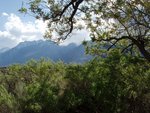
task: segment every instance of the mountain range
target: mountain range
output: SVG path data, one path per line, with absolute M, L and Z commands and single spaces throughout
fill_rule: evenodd
M 0 52 L 0 66 L 7 66 L 13 64 L 19 63 L 20 64 L 26 63 L 28 61 L 32 59 L 38 60 L 42 58 L 49 59 L 53 61 L 58 61 L 60 60 L 66 63 L 82 63 L 89 60 L 92 57 L 89 55 L 85 55 L 84 48 L 84 46 L 82 45 L 77 45 L 73 43 L 70 44 L 66 46 L 58 45 L 52 42 L 48 41 L 38 40 L 40 41 L 29 41 L 23 42 L 19 44 L 15 47 L 11 49 L 6 50 L 6 49 Z

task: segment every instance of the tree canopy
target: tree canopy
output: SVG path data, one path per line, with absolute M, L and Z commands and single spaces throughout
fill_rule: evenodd
M 90 61 L 83 64 L 65 64 L 61 62 L 54 63 L 43 59 L 39 61 L 35 61 L 33 60 L 23 65 L 13 65 L 9 67 L 0 69 L 0 113 L 149 113 L 150 109 L 150 63 L 146 62 L 142 59 L 138 57 L 133 57 L 129 55 L 122 55 L 115 49 L 109 54 L 107 58 L 98 57 Z
M 58 35 L 57 41 L 65 40 L 75 29 L 86 29 L 89 31 L 92 41 L 96 42 L 100 42 L 101 44 L 105 44 L 105 43 L 109 45 L 108 50 L 113 47 L 118 45 L 122 48 L 122 52 L 131 51 L 133 54 L 136 48 L 140 52 L 142 56 L 150 62 L 150 0 L 29 0 L 29 6 L 28 10 L 23 7 L 19 10 L 22 12 L 31 12 L 37 19 L 42 18 L 43 20 L 48 22 L 48 29 L 45 35 L 46 38 L 51 38 L 52 32 L 56 32 Z

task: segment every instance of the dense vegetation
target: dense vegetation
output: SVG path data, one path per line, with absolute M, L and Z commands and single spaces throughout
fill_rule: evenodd
M 60 62 L 55 63 L 50 61 L 47 61 L 43 59 L 39 61 L 31 61 L 23 65 L 12 65 L 12 66 L 0 69 L 0 113 L 150 113 L 150 23 L 150 9 L 149 0 L 29 0 L 28 9 L 23 7 L 18 11 L 33 14 L 37 19 L 41 18 L 48 23 L 48 28 L 45 37 L 59 43 L 67 38 L 74 30 L 87 29 L 93 42 L 85 42 L 82 44 L 87 45 L 87 53 L 96 55 L 96 57 L 90 61 L 83 64 L 67 64 Z M 53 33 L 56 33 L 57 39 L 53 38 Z M 131 51 L 131 55 L 127 54 Z M 106 51 L 106 49 L 111 51 Z
M 65 64 L 61 62 L 54 63 L 50 61 L 49 62 L 44 60 L 36 61 L 31 61 L 24 65 L 13 65 L 7 68 L 1 69 L 0 78 L 0 113 L 149 113 L 150 111 L 150 64 L 144 60 L 137 57 L 131 57 L 127 55 L 122 55 L 116 51 L 112 51 L 107 58 L 102 58 L 98 57 L 84 64 Z

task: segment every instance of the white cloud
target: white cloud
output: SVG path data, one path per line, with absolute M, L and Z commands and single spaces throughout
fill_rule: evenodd
M 4 12 L 3 11 L 2 16 L 8 16 L 8 14 Z
M 65 46 L 71 43 L 76 43 L 74 44 L 80 45 L 83 41 L 88 40 L 90 40 L 89 33 L 87 30 L 83 29 L 84 30 L 79 30 L 74 32 L 70 38 L 68 38 L 62 43 L 59 45 L 64 45 Z
M 4 25 L 4 29 L 2 32 L 0 29 L 0 48 L 11 48 L 15 46 L 21 42 L 27 41 L 40 40 L 44 40 L 43 36 L 46 29 L 46 23 L 45 23 L 41 20 L 36 20 L 33 22 L 29 22 L 31 21 L 26 22 L 22 21 L 21 18 L 14 14 L 12 14 L 2 13 L 2 14 L 6 19 L 6 21 Z M 67 44 L 72 43 L 81 44 L 82 41 L 90 38 L 89 37 L 87 30 L 82 30 L 74 33 L 71 38 L 66 39 L 61 45 L 69 45 Z
M 43 35 L 45 30 L 46 30 L 46 24 L 42 22 L 44 21 L 39 20 L 35 20 L 35 22 L 23 22 L 17 15 L 13 14 L 2 13 L 2 15 L 6 16 L 7 15 L 6 23 L 4 25 L 4 31 L 0 31 L 0 48 L 10 47 L 9 48 L 16 46 L 19 43 L 25 41 L 30 41 L 43 39 Z

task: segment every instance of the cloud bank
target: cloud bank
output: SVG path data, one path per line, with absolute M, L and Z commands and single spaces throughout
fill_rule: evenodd
M 44 23 L 40 20 L 35 20 L 35 22 L 23 22 L 17 15 L 13 14 L 2 13 L 2 17 L 3 15 L 6 19 L 6 21 L 4 25 L 3 24 L 4 29 L 2 32 L 0 29 L 0 48 L 4 48 L 7 47 L 11 48 L 17 45 L 18 43 L 26 41 L 30 41 L 43 39 L 43 35 L 46 28 L 46 24 Z
M 6 18 L 6 22 L 2 25 L 4 28 L 4 30 L 2 32 L 0 29 L 0 49 L 3 48 L 11 48 L 15 46 L 21 42 L 27 41 L 44 40 L 43 36 L 46 29 L 46 23 L 45 23 L 41 20 L 35 20 L 34 22 L 28 21 L 29 22 L 24 22 L 21 18 L 14 14 L 11 14 L 3 13 L 0 15 L 4 17 L 2 18 Z M 79 31 L 78 31 L 70 38 L 69 38 L 64 42 L 60 45 L 67 45 L 71 43 L 81 44 L 82 41 L 85 40 L 89 39 L 89 36 L 87 31 L 83 30 Z

